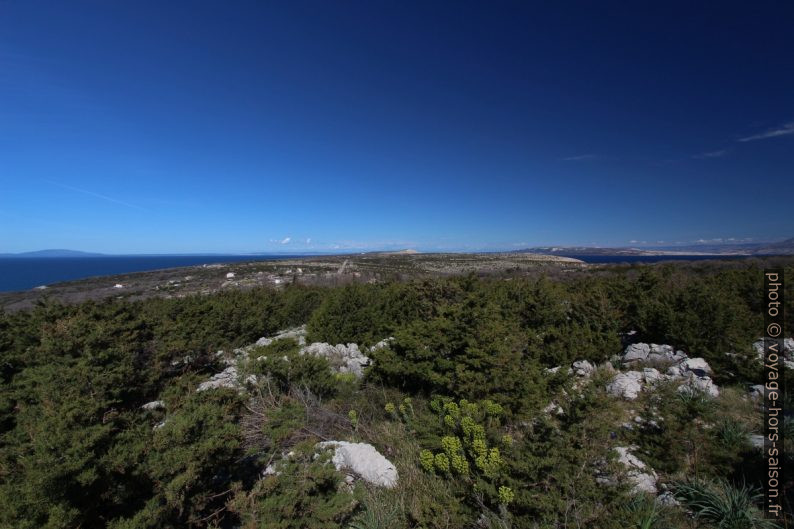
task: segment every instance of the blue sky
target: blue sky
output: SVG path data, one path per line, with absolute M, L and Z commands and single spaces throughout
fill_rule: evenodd
M 794 4 L 787 2 L 639 2 L 277 2 L 26 2 L 0 2 L 0 252 L 66 248 L 113 253 L 320 251 L 414 247 L 421 249 L 494 249 L 541 245 L 623 245 L 688 243 L 700 240 L 775 240 L 794 236 L 791 199 L 794 194 Z

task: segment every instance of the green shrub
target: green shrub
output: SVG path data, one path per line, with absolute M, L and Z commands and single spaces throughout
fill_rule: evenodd
M 291 387 L 306 388 L 314 394 L 321 397 L 327 397 L 333 395 L 337 390 L 340 383 L 331 372 L 329 363 L 325 358 L 307 354 L 298 354 L 298 344 L 293 340 L 282 339 L 275 341 L 267 346 L 256 348 L 250 354 L 250 358 L 245 367 L 245 372 L 265 377 L 273 382 L 278 390 L 282 392 L 288 392 Z
M 330 454 L 323 453 L 316 457 L 311 442 L 295 448 L 293 455 L 282 460 L 278 467 L 278 473 L 266 477 L 256 483 L 250 491 L 238 489 L 229 507 L 240 518 L 244 529 L 338 529 L 351 520 L 359 508 L 359 503 L 354 494 L 346 490 L 342 476 L 330 462 Z

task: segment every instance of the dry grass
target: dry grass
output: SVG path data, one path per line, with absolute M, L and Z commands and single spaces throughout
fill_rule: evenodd
M 305 388 L 293 386 L 287 394 L 271 391 L 267 382 L 246 405 L 246 412 L 241 419 L 241 423 L 245 448 L 251 451 L 264 451 L 276 448 L 281 451 L 286 451 L 303 441 L 314 438 L 324 441 L 349 437 L 353 432 L 349 417 L 336 412 Z M 278 447 L 274 447 L 274 441 L 270 436 L 266 427 L 270 421 L 284 410 L 289 405 L 299 410 L 293 419 L 297 426 L 286 437 L 279 439 Z
M 396 467 L 399 475 L 398 485 L 393 490 L 381 489 L 372 489 L 370 500 L 374 505 L 389 506 L 397 506 L 398 511 L 408 515 L 392 527 L 417 527 L 416 520 L 423 520 L 431 527 L 438 529 L 452 529 L 456 527 L 454 514 L 445 509 L 458 503 L 450 482 L 442 478 L 428 473 L 419 467 L 418 463 L 420 447 L 411 433 L 407 431 L 404 424 L 394 421 L 383 421 L 373 426 L 370 432 L 374 442 L 380 445 L 389 447 L 389 458 Z M 432 510 L 432 521 L 427 518 L 434 504 L 445 508 Z
M 720 416 L 737 422 L 745 426 L 746 430 L 752 432 L 758 432 L 762 430 L 763 424 L 763 415 L 757 403 L 753 402 L 745 389 L 740 387 L 732 386 L 721 388 L 721 393 L 717 401 Z

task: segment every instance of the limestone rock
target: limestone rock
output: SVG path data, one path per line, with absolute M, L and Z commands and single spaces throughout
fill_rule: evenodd
M 389 337 L 378 342 L 369 348 L 370 352 L 385 348 L 389 346 L 390 344 L 394 339 L 393 337 Z
M 300 346 L 304 346 L 306 343 L 306 333 L 307 335 L 306 325 L 302 325 L 302 326 L 289 329 L 278 332 L 276 335 L 270 338 L 263 337 L 256 341 L 256 346 L 265 346 L 269 345 L 274 341 L 282 339 L 294 339 Z
M 148 411 L 152 411 L 166 408 L 164 402 L 160 400 L 155 400 L 157 401 L 152 401 L 142 405 L 141 409 Z
M 346 344 L 341 344 L 334 346 L 327 343 L 315 342 L 301 349 L 299 354 L 308 354 L 326 358 L 334 371 L 341 373 L 351 373 L 357 377 L 363 376 L 363 368 L 370 364 L 370 359 L 361 352 L 357 344 L 353 343 Z
M 585 360 L 581 360 L 573 363 L 572 366 L 574 372 L 577 376 L 584 377 L 590 376 L 595 370 L 595 366 L 592 365 L 589 361 Z
M 256 375 L 250 375 L 242 382 L 236 366 L 233 365 L 228 367 L 221 372 L 214 375 L 208 380 L 202 383 L 198 386 L 197 391 L 204 391 L 212 389 L 224 388 L 235 389 L 239 391 L 243 390 L 246 383 L 255 384 L 257 380 Z
M 783 340 L 782 359 L 787 369 L 794 369 L 794 338 L 784 338 Z M 763 363 L 765 360 L 765 345 L 763 339 L 759 339 L 752 344 L 752 347 L 759 361 Z
M 684 360 L 681 365 L 689 371 L 695 374 L 700 377 L 707 375 L 711 375 L 713 372 L 707 362 L 702 358 L 689 358 Z
M 650 352 L 650 348 L 648 344 L 642 343 L 638 343 L 629 345 L 626 349 L 623 358 L 623 363 L 629 363 L 635 361 L 645 360 L 648 356 Z
M 561 406 L 555 402 L 550 402 L 542 411 L 546 414 L 551 414 L 553 413 L 557 415 L 564 415 L 564 411 Z
M 332 461 L 337 470 L 346 470 L 360 477 L 369 483 L 388 488 L 392 488 L 397 484 L 398 474 L 393 464 L 376 450 L 372 445 L 364 443 L 353 443 L 342 441 L 328 441 L 317 444 L 318 448 L 334 450 Z
M 615 396 L 623 397 L 628 400 L 634 400 L 642 390 L 643 373 L 636 371 L 630 371 L 625 373 L 621 373 L 615 376 L 612 381 L 607 387 L 607 392 Z
M 630 452 L 630 448 L 626 447 L 616 447 L 615 450 L 618 454 L 618 461 L 628 469 L 627 475 L 633 486 L 633 493 L 646 493 L 657 494 L 657 476 L 654 470 L 649 467 Z
M 656 498 L 656 503 L 662 506 L 669 507 L 674 507 L 680 504 L 678 500 L 676 500 L 672 492 L 668 491 L 665 491 Z
M 665 356 L 671 356 L 674 354 L 674 350 L 672 346 L 666 345 L 650 344 L 649 349 L 650 349 L 650 353 Z
M 707 376 L 701 377 L 697 376 L 693 373 L 690 373 L 684 383 L 676 389 L 681 393 L 686 393 L 690 394 L 694 392 L 700 392 L 708 395 L 712 397 L 719 397 L 719 387 Z
M 643 376 L 645 381 L 650 384 L 654 384 L 660 381 L 664 380 L 665 377 L 658 370 L 654 368 L 643 368 Z
M 765 386 L 758 384 L 760 385 L 753 385 L 750 390 L 750 394 L 751 398 L 763 400 L 765 393 Z

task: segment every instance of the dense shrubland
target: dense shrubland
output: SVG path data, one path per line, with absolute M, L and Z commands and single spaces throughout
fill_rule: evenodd
M 751 498 L 760 482 L 758 452 L 747 445 L 747 434 L 760 430 L 760 413 L 746 396 L 747 385 L 759 382 L 761 373 L 749 347 L 762 331 L 760 268 L 691 268 L 681 265 L 621 268 L 560 278 L 451 278 L 325 288 L 295 286 L 174 299 L 60 305 L 44 302 L 31 311 L 0 314 L 0 526 L 5 527 L 354 527 L 700 527 L 713 522 L 632 494 L 622 480 L 606 486 L 600 476 L 621 474 L 610 446 L 630 443 L 672 486 L 680 482 L 680 498 Z M 640 341 L 670 344 L 709 361 L 723 390 L 719 400 L 685 396 L 665 387 L 630 405 L 605 395 L 602 378 L 577 388 L 563 370 L 553 374 L 545 370 L 583 358 L 600 365 L 622 350 L 621 334 L 633 329 Z M 310 341 L 370 345 L 391 336 L 390 346 L 372 353 L 374 363 L 363 380 L 332 374 L 325 359 L 299 355 L 296 343 L 288 339 L 255 349 L 245 371 L 267 380 L 254 397 L 228 389 L 195 392 L 196 385 L 221 368 L 216 352 L 253 343 L 260 337 L 306 322 Z M 348 486 L 324 457 L 313 457 L 315 443 L 330 438 L 372 443 L 397 466 L 401 480 L 395 489 L 374 489 L 359 482 Z M 794 330 L 794 276 L 788 279 L 786 327 Z M 262 476 L 262 468 L 290 453 L 279 473 Z M 551 416 L 540 411 L 553 399 L 559 399 L 565 414 Z M 627 430 L 619 425 L 637 415 L 658 418 Z M 143 403 L 162 400 L 163 409 L 141 410 Z

